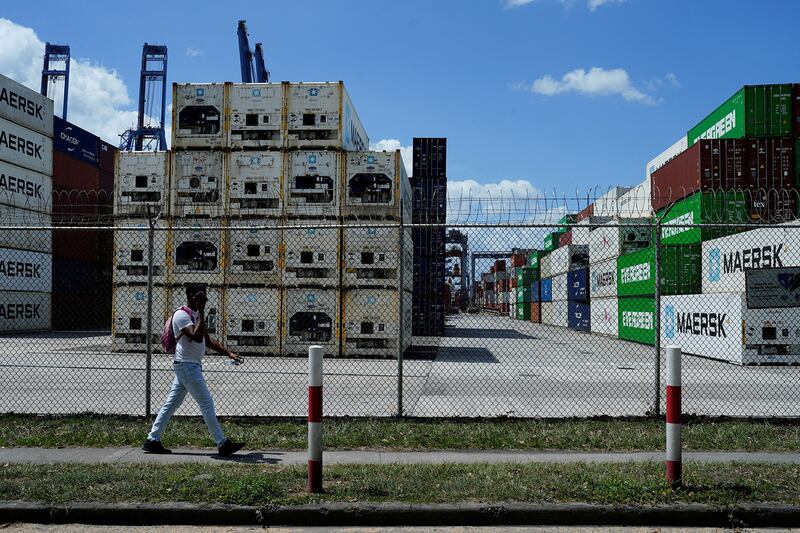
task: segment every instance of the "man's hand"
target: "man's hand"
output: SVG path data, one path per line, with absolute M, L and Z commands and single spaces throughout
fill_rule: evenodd
M 243 363 L 244 359 L 244 358 L 234 352 L 228 351 L 227 357 L 233 360 L 235 365 L 239 365 Z

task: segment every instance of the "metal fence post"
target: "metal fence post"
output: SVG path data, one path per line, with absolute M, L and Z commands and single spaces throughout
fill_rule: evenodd
M 150 416 L 151 412 L 152 343 L 153 319 L 152 313 L 153 301 L 153 279 L 154 235 L 154 228 L 155 222 L 153 218 L 148 216 L 149 227 L 148 230 L 148 259 L 147 282 L 147 301 L 146 324 L 146 388 L 145 395 L 146 411 L 145 416 Z
M 399 315 L 398 322 L 399 326 L 398 339 L 398 351 L 397 414 L 398 418 L 403 416 L 403 356 L 404 334 L 404 297 L 405 293 L 404 286 L 404 256 L 405 252 L 404 235 L 404 211 L 403 201 L 401 197 L 400 202 L 399 244 L 398 271 L 398 294 L 399 292 L 398 305 Z
M 661 399 L 661 369 L 660 314 L 661 293 L 660 289 L 661 237 L 661 220 L 656 218 L 655 248 L 654 253 L 654 261 L 655 275 L 654 273 L 655 286 L 654 290 L 655 294 L 654 329 L 655 365 L 654 410 L 655 416 L 660 416 Z

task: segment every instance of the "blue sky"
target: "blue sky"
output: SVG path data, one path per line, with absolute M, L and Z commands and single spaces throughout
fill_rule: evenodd
M 345 80 L 372 141 L 395 138 L 406 147 L 414 136 L 447 136 L 450 180 L 490 184 L 524 179 L 523 187 L 561 191 L 635 184 L 643 180 L 645 164 L 743 84 L 800 81 L 796 23 L 800 14 L 800 1 L 780 0 L 756 2 L 713 0 L 591 0 L 357 1 L 164 2 L 149 10 L 132 10 L 127 3 L 87 2 L 38 1 L 34 10 L 28 3 L 5 2 L 2 15 L 13 27 L 31 28 L 37 40 L 70 44 L 74 58 L 82 59 L 86 78 L 80 87 L 71 86 L 71 102 L 84 89 L 86 104 L 76 103 L 76 122 L 108 132 L 133 116 L 142 42 L 163 43 L 169 46 L 169 81 L 239 81 L 236 21 L 247 18 L 252 42 L 263 41 L 273 80 Z M 6 39 L 0 50 L 0 71 L 35 83 L 35 66 L 42 61 L 30 34 L 23 35 L 29 46 L 20 51 Z M 91 103 L 103 101 L 108 109 L 95 111 Z

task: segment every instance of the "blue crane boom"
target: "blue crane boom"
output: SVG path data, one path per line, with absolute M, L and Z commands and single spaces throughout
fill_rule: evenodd
M 256 43 L 255 48 L 255 56 L 256 78 L 259 83 L 268 83 L 270 74 L 266 67 L 264 59 L 263 51 L 263 47 L 262 43 Z
M 237 31 L 239 48 L 241 75 L 243 83 L 251 83 L 255 81 L 253 62 L 253 53 L 250 49 L 249 45 L 248 32 L 246 26 L 246 20 L 239 20 Z
M 45 48 L 41 78 L 41 94 L 49 97 L 55 100 L 55 94 L 48 96 L 48 89 L 51 82 L 55 85 L 58 80 L 64 78 L 62 119 L 67 120 L 69 80 L 70 60 L 70 47 L 67 45 L 60 45 L 52 44 L 48 42 Z M 63 67 L 57 67 L 52 63 L 64 63 Z
M 166 88 L 167 66 L 167 47 L 162 45 L 151 45 L 146 42 L 143 46 L 139 91 L 138 112 L 136 128 L 128 130 L 121 135 L 120 149 L 129 151 L 146 149 L 167 150 L 165 134 Z

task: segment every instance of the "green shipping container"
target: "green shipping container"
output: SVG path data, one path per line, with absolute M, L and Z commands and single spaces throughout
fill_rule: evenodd
M 534 280 L 538 279 L 538 270 L 530 267 L 523 267 L 517 270 L 517 286 L 529 286 Z
M 654 345 L 655 337 L 655 299 L 652 297 L 640 298 L 642 297 L 634 297 L 632 298 L 620 298 L 618 301 L 618 335 L 620 339 L 632 341 L 645 344 Z
M 701 268 L 702 262 L 701 245 L 699 244 L 662 246 L 660 256 L 660 287 L 662 295 L 697 294 L 701 293 L 702 279 Z M 655 294 L 655 248 L 652 246 L 641 250 L 620 256 L 617 260 L 617 293 L 619 297 L 642 296 L 650 296 Z
M 694 127 L 687 132 L 688 145 L 691 146 L 700 139 L 731 138 L 741 138 L 747 136 L 792 136 L 793 130 L 792 84 L 764 85 L 745 86 Z
M 559 226 L 567 226 L 571 224 L 575 224 L 577 220 L 577 214 L 565 214 L 559 221 Z M 568 231 L 569 227 L 564 227 L 559 230 L 563 233 Z
M 546 256 L 549 252 L 542 250 L 535 250 L 530 252 L 528 256 L 528 266 L 534 269 L 537 273 L 536 275 L 538 280 L 538 272 L 540 268 L 540 262 L 542 258 Z
M 521 320 L 531 320 L 531 310 L 530 305 L 531 304 L 527 303 L 523 305 L 517 305 L 516 310 L 516 319 Z
M 517 303 L 522 303 L 529 304 L 532 300 L 532 289 L 530 284 L 525 285 L 517 287 L 517 300 L 516 298 Z
M 561 233 L 556 232 L 549 234 L 545 237 L 544 243 L 544 247 L 545 251 L 550 252 L 558 248 L 559 240 Z
M 676 203 L 671 207 L 658 212 L 658 217 L 662 222 L 661 235 L 661 241 L 662 245 L 681 244 L 693 244 L 725 236 L 742 231 L 742 227 L 693 228 L 685 227 L 669 227 L 673 225 L 708 224 L 743 224 L 749 222 L 749 211 L 744 191 L 720 191 L 716 192 L 698 192 Z

